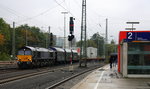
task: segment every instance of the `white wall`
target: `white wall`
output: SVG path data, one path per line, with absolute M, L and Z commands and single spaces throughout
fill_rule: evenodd
M 92 47 L 88 47 L 87 50 L 87 57 L 90 58 L 97 58 L 97 48 Z

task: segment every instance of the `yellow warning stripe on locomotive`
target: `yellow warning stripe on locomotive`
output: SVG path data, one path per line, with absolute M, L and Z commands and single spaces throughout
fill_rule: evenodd
M 31 63 L 32 59 L 32 55 L 17 55 L 18 62 L 19 61 L 24 62 L 26 62 L 30 61 Z

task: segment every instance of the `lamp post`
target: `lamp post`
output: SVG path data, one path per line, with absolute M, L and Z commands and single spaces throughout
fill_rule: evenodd
M 64 47 L 63 47 L 65 50 L 66 46 L 66 14 L 68 14 L 68 12 L 62 12 L 60 13 L 64 14 Z

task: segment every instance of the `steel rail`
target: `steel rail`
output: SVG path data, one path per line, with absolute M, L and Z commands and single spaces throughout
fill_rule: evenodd
M 52 85 L 44 89 L 51 89 L 55 88 L 60 85 L 76 77 L 81 76 L 81 75 L 86 73 L 90 71 L 93 71 L 93 69 L 96 69 L 100 67 L 101 66 L 96 66 L 98 67 L 95 67 L 91 69 L 86 70 L 77 74 L 71 75 L 73 76 L 68 77 L 63 80 Z
M 64 67 L 62 68 L 63 67 L 59 68 L 58 68 L 50 70 L 46 70 L 38 72 L 36 72 L 29 74 L 17 76 L 6 79 L 2 79 L 0 82 L 0 84 L 2 84 L 10 82 L 21 79 L 29 77 L 37 76 L 43 74 L 50 72 L 52 72 L 60 70 L 67 68 L 69 67 L 67 66 Z

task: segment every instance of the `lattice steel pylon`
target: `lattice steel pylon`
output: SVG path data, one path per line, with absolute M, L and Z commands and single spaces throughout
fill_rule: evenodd
M 81 26 L 81 38 L 80 51 L 80 61 L 79 65 L 81 68 L 82 64 L 82 63 L 86 64 L 84 65 L 86 68 L 87 64 L 87 51 L 86 38 L 86 26 L 87 28 L 86 23 L 86 0 L 82 0 L 82 13 Z

